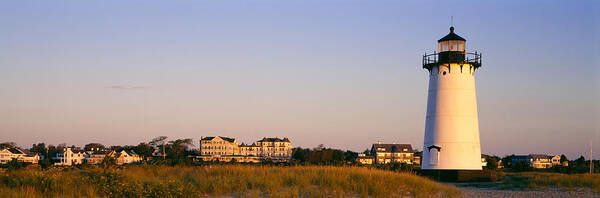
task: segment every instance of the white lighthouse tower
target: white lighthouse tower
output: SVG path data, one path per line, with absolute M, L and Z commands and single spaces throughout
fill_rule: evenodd
M 438 41 L 438 52 L 423 55 L 423 67 L 429 71 L 429 85 L 422 165 L 422 170 L 482 170 L 480 143 L 475 83 L 475 72 L 481 65 L 481 54 L 476 52 L 472 53 L 466 52 L 466 40 L 454 33 L 454 27 L 450 27 L 450 33 Z

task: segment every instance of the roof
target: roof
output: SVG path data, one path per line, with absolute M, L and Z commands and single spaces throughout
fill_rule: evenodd
M 224 137 L 222 136 L 217 136 L 220 138 L 226 141 L 233 143 L 235 140 L 235 138 Z M 205 137 L 200 140 L 212 140 L 216 137 L 212 136 L 214 137 Z
M 450 27 L 450 33 L 437 41 L 439 42 L 443 41 L 456 40 L 460 40 L 465 41 L 467 40 L 454 33 L 454 27 Z
M 543 154 L 531 154 L 527 155 L 516 155 L 512 157 L 512 160 L 527 160 L 531 158 L 532 159 L 550 159 L 553 157 Z
M 372 150 L 376 152 L 377 150 L 377 148 L 383 148 L 386 150 L 384 151 L 399 152 L 413 152 L 412 147 L 410 144 L 373 144 L 372 149 Z M 407 151 L 404 151 L 404 149 L 407 149 Z
M 10 148 L 8 149 L 11 153 L 16 154 L 26 154 L 23 150 L 16 148 Z
M 547 156 L 549 155 L 541 154 L 530 154 L 531 158 L 536 159 L 547 159 L 552 157 Z
M 372 156 L 358 156 L 357 159 L 373 159 L 376 157 Z
M 256 142 L 289 142 L 291 141 L 287 138 L 285 138 L 281 139 L 276 137 L 274 138 L 269 138 L 263 137 L 263 139 Z
M 90 154 L 95 155 L 105 155 L 110 153 L 112 151 L 107 151 L 103 150 L 101 151 L 95 151 L 90 153 Z

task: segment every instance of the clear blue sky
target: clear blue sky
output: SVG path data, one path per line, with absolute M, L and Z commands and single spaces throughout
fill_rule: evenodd
M 384 1 L 143 1 L 5 1 L 0 8 L 0 141 L 13 141 L 25 147 L 39 142 L 81 145 L 91 142 L 100 142 L 109 145 L 136 144 L 160 135 L 179 138 L 221 135 L 234 137 L 249 143 L 265 136 L 289 137 L 295 146 L 312 147 L 322 143 L 329 147 L 362 151 L 376 141 L 410 143 L 419 150 L 423 142 L 428 74 L 421 66 L 421 55 L 436 49 L 436 41 L 447 33 L 452 15 L 457 33 L 467 39 L 467 49 L 484 52 L 483 66 L 476 73 L 482 152 L 491 154 L 564 153 L 571 158 L 589 154 L 589 141 L 596 141 L 596 158 L 600 158 L 600 57 L 600 7 L 598 1 L 460 1 L 454 2 Z

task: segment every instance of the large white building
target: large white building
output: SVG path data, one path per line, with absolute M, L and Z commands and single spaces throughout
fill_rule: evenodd
M 275 161 L 288 161 L 292 155 L 292 146 L 290 140 L 287 138 L 279 139 L 281 138 L 264 138 L 255 142 L 250 145 L 242 143 L 238 145 L 238 141 L 233 138 L 218 136 L 213 137 L 202 137 L 200 141 L 200 152 L 201 156 L 197 156 L 204 161 L 228 161 L 235 160 L 239 162 L 258 162 L 262 159 L 269 159 Z
M 427 54 L 423 56 L 423 67 L 429 71 L 429 87 L 427 103 L 426 124 L 425 130 L 422 169 L 427 170 L 482 170 L 481 154 L 475 86 L 475 72 L 481 65 L 481 53 L 466 53 L 466 40 L 454 33 L 454 27 L 450 27 L 450 33 L 438 41 L 438 52 L 433 54 Z

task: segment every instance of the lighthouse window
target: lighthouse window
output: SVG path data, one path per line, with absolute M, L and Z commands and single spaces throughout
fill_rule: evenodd
M 433 149 L 431 150 L 430 151 L 430 165 L 438 165 L 439 156 L 439 152 L 438 149 Z

